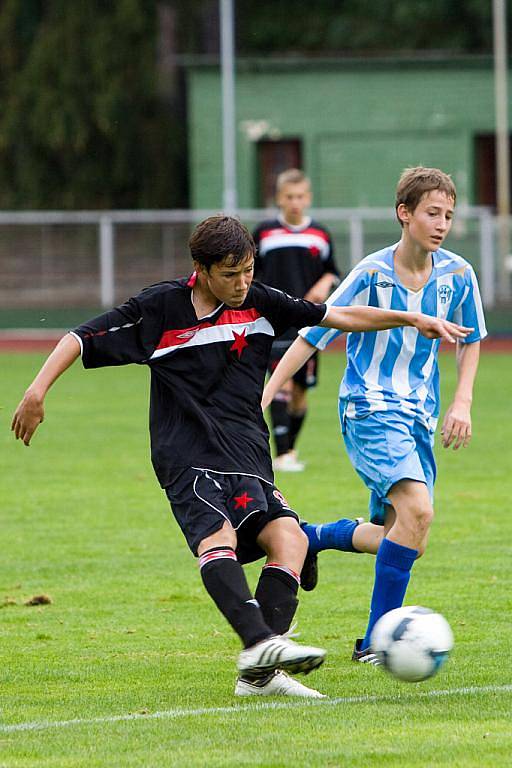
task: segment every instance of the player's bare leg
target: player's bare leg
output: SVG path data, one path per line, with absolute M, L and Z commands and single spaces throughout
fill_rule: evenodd
M 418 550 L 418 556 L 424 553 L 427 545 L 429 532 L 434 513 L 428 489 L 424 483 L 406 479 L 395 484 L 388 493 L 388 497 L 392 504 L 392 509 L 386 520 L 386 537 L 399 544 Z
M 376 554 L 384 536 L 384 530 L 383 526 L 367 522 L 359 524 L 354 530 L 352 538 L 352 545 L 357 552 L 372 554 Z

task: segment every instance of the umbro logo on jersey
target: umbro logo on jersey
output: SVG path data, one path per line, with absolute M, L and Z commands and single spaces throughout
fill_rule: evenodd
M 196 333 L 199 328 L 194 329 L 188 330 L 182 333 L 177 335 L 178 340 L 179 339 L 189 339 L 194 337 Z
M 395 287 L 395 284 L 392 282 L 384 280 L 377 282 L 376 285 L 377 287 L 386 288 Z

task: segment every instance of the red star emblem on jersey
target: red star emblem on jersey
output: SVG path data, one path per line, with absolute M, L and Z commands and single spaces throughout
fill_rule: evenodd
M 248 343 L 245 337 L 246 331 L 245 327 L 240 335 L 233 330 L 234 342 L 230 348 L 230 351 L 237 352 L 239 360 L 243 351 L 248 345 Z
M 238 507 L 243 507 L 243 509 L 246 509 L 248 503 L 254 500 L 253 498 L 248 496 L 247 492 L 244 492 L 243 495 L 234 498 L 235 503 L 236 501 L 235 508 L 236 509 L 240 508 Z

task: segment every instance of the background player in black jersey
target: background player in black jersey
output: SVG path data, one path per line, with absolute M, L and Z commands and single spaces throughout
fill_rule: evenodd
M 312 200 L 310 180 L 299 169 L 289 169 L 278 175 L 276 185 L 276 201 L 280 210 L 276 218 L 262 222 L 254 232 L 257 253 L 255 265 L 255 276 L 265 284 L 278 288 L 293 296 L 298 296 L 317 303 L 324 301 L 330 293 L 334 284 L 338 279 L 338 272 L 334 259 L 334 250 L 331 236 L 325 227 L 306 214 Z M 304 470 L 304 464 L 298 458 L 295 446 L 307 412 L 307 390 L 317 383 L 318 357 L 315 353 L 308 361 L 282 388 L 271 403 L 270 409 L 276 457 L 274 463 L 274 470 L 295 472 Z M 274 341 L 269 369 L 271 373 L 297 336 L 297 329 L 291 329 Z
M 204 587 L 244 644 L 238 659 L 239 676 L 235 690 L 236 695 L 267 695 L 322 696 L 282 671 L 307 672 L 322 664 L 325 650 L 296 644 L 286 636 L 297 606 L 297 593 L 308 544 L 295 513 L 274 484 L 267 429 L 260 404 L 273 338 L 291 327 L 322 324 L 348 331 L 375 330 L 411 324 L 430 337 L 462 338 L 467 331 L 451 323 L 416 313 L 387 311 L 368 307 L 328 307 L 296 298 L 253 281 L 255 246 L 251 235 L 236 218 L 218 215 L 198 224 L 189 242 L 195 270 L 190 277 L 152 285 L 120 306 L 80 326 L 62 338 L 26 392 L 12 419 L 12 431 L 27 445 L 44 416 L 44 400 L 49 387 L 81 354 L 84 368 L 132 363 L 147 364 L 151 372 L 150 430 L 152 463 L 188 544 L 198 559 Z M 265 556 L 266 560 L 253 597 L 241 565 Z

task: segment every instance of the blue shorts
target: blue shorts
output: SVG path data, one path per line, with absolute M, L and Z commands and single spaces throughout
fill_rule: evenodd
M 340 402 L 340 416 L 345 444 L 352 465 L 371 491 L 369 507 L 371 521 L 378 524 L 384 524 L 386 505 L 390 504 L 387 495 L 391 487 L 399 481 L 405 479 L 417 480 L 427 485 L 431 499 L 433 499 L 433 489 L 436 476 L 436 466 L 433 449 L 435 435 L 417 420 L 391 411 L 378 411 L 360 419 L 348 418 L 343 413 L 344 404 Z

